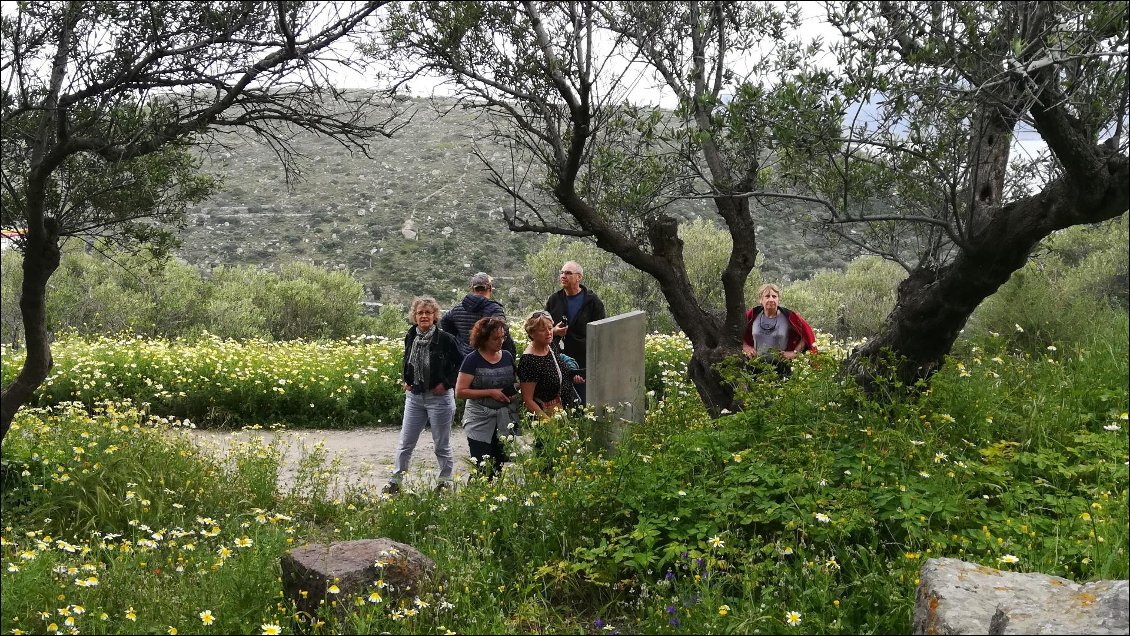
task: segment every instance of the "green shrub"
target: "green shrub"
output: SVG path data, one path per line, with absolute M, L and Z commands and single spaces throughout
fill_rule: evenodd
M 380 313 L 375 317 L 367 316 L 363 317 L 360 330 L 365 334 L 384 337 L 394 340 L 403 340 L 410 324 L 407 315 L 407 308 L 391 304 L 387 304 L 380 308 Z
M 10 347 L 16 347 L 21 345 L 23 340 L 23 321 L 19 305 L 19 301 L 23 278 L 22 259 L 10 249 L 0 254 L 0 341 Z
M 304 263 L 285 264 L 278 274 L 246 266 L 218 267 L 206 278 L 195 268 L 177 260 L 157 263 L 143 256 L 115 252 L 89 253 L 72 246 L 65 250 L 61 265 L 48 284 L 48 328 L 57 332 L 67 331 L 87 335 L 124 333 L 163 338 L 190 337 L 206 332 L 226 338 L 321 339 L 350 337 L 364 332 L 360 304 L 363 287 L 346 272 L 329 271 Z M 17 343 L 23 328 L 18 306 L 21 258 L 18 252 L 4 254 L 3 336 L 5 342 Z
M 975 311 L 965 331 L 972 339 L 994 333 L 1000 334 L 1030 352 L 1039 353 L 1048 345 L 1070 346 L 1089 341 L 1106 332 L 1124 316 L 1126 309 L 1128 258 L 1126 247 L 1130 240 L 1130 223 L 1125 216 L 1096 226 L 1070 228 L 1048 238 L 1032 260 Z
M 150 306 L 148 325 L 138 325 L 132 330 L 136 333 L 156 337 L 170 338 L 190 334 L 203 328 L 206 320 L 205 304 L 200 300 L 205 297 L 207 284 L 197 268 L 175 258 L 166 263 L 148 279 L 144 290 Z
M 844 272 L 823 271 L 813 275 L 811 279 L 793 283 L 782 289 L 782 304 L 800 312 L 813 327 L 841 339 L 872 338 L 880 333 L 887 315 L 894 306 L 898 284 L 906 275 L 905 269 L 877 257 L 860 257 L 853 261 Z
M 255 302 L 264 316 L 270 333 L 275 340 L 341 338 L 354 334 L 359 323 L 362 285 L 344 272 L 331 272 L 303 263 L 285 264 L 277 279 L 267 286 L 254 292 Z
M 268 287 L 272 279 L 270 274 L 250 267 L 220 268 L 213 271 L 204 304 L 202 330 L 224 339 L 239 339 L 268 338 L 270 334 L 262 308 L 256 304 L 256 295 L 254 291 Z

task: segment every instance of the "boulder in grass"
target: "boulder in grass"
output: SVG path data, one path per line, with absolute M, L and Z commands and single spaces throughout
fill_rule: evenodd
M 412 546 L 383 538 L 306 545 L 291 550 L 280 558 L 284 597 L 294 602 L 299 616 L 316 616 L 321 605 L 332 605 L 335 600 L 339 609 L 349 605 L 343 602 L 357 595 L 367 596 L 375 591 L 388 602 L 416 595 L 421 586 L 435 574 L 435 562 Z M 337 593 L 329 594 L 329 587 L 337 585 Z
M 1059 577 L 1035 573 L 1008 572 L 952 558 L 928 559 L 921 568 L 912 628 L 913 634 L 1129 634 L 1130 628 L 1128 614 L 1130 582 L 1123 580 L 1104 580 L 1081 584 Z

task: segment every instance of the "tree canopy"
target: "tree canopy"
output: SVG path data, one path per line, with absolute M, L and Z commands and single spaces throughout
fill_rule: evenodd
M 21 307 L 28 347 L 24 369 L 3 394 L 2 421 L 5 434 L 16 411 L 44 379 L 51 362 L 44 312 L 45 284 L 59 263 L 59 241 L 70 236 L 104 236 L 125 243 L 144 241 L 159 248 L 170 244 L 169 224 L 181 221 L 185 204 L 200 199 L 213 187 L 209 178 L 200 176 L 188 147 L 203 142 L 223 143 L 225 134 L 253 135 L 272 144 L 289 175 L 298 167 L 292 141 L 296 130 L 317 131 L 363 152 L 373 135 L 391 133 L 393 121 L 372 121 L 374 94 L 345 93 L 332 87 L 332 69 L 355 64 L 341 48 L 365 26 L 384 2 L 342 3 L 265 2 L 74 2 L 20 3 L 0 17 L 0 117 L 2 121 L 2 226 L 23 232 L 19 246 L 25 253 Z
M 831 232 L 904 265 L 909 272 L 882 336 L 869 343 L 851 363 L 857 377 L 868 384 L 880 373 L 875 364 L 887 349 L 900 356 L 895 379 L 906 384 L 929 377 L 942 361 L 973 310 L 1022 267 L 1039 241 L 1062 228 L 1110 219 L 1126 213 L 1130 197 L 1126 136 L 1128 36 L 1127 5 L 1096 2 L 1070 3 L 872 2 L 828 5 L 828 18 L 844 35 L 835 52 L 846 79 L 842 90 L 853 102 L 869 104 L 872 116 L 844 109 L 845 132 L 817 151 L 797 155 L 798 183 L 827 202 L 820 214 Z
M 494 183 L 515 201 L 507 219 L 511 229 L 586 238 L 657 280 L 679 325 L 693 342 L 692 376 L 712 413 L 731 407 L 731 393 L 716 371 L 717 362 L 738 350 L 746 305 L 742 289 L 758 255 L 754 217 L 800 208 L 826 238 L 900 262 L 909 273 L 881 336 L 857 354 L 850 365 L 865 385 L 881 375 L 900 383 L 914 383 L 933 374 L 972 311 L 1023 265 L 1036 243 L 1059 228 L 1111 218 L 1127 210 L 1126 73 L 1126 6 L 1106 3 L 827 2 L 827 20 L 842 32 L 831 65 L 817 60 L 822 44 L 797 38 L 797 6 L 746 2 L 529 2 L 414 3 L 395 6 L 386 36 L 405 61 L 404 82 L 429 71 L 446 79 L 468 107 L 501 115 L 493 135 L 514 148 L 510 158 L 482 157 Z M 673 201 L 706 196 L 734 240 L 721 279 L 726 304 L 722 316 L 706 310 L 688 276 Z M 673 114 L 627 100 L 631 64 L 642 64 L 652 78 L 679 101 Z M 1049 148 L 1040 156 L 1015 158 L 1016 134 L 1031 129 Z M 891 353 L 900 363 L 880 372 L 877 363 Z

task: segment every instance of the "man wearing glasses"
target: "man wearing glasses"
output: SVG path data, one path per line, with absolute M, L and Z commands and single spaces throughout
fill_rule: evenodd
M 555 323 L 552 330 L 555 345 L 567 355 L 576 359 L 582 369 L 586 369 L 586 333 L 588 323 L 606 318 L 605 306 L 596 294 L 581 284 L 584 269 L 575 261 L 566 261 L 558 274 L 562 289 L 548 297 L 545 308 Z M 586 402 L 585 384 L 576 384 L 575 388 L 582 404 Z

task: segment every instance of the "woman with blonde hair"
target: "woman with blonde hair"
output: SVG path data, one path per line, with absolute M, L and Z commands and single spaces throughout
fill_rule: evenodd
M 526 320 L 524 326 L 529 342 L 518 363 L 518 376 L 522 398 L 528 411 L 540 417 L 548 417 L 565 404 L 571 404 L 577 400 L 573 384 L 583 384 L 586 380 L 578 373 L 571 370 L 553 347 L 553 320 L 547 311 L 535 311 Z
M 752 308 L 747 312 L 747 324 L 743 334 L 743 352 L 749 359 L 758 358 L 764 360 L 776 368 L 779 375 L 783 377 L 789 374 L 788 362 L 804 351 L 817 352 L 814 333 L 811 327 L 800 314 L 780 305 L 780 290 L 775 284 L 768 283 L 761 286 L 758 290 L 759 305 Z
M 405 404 L 399 441 L 394 461 L 394 473 L 381 492 L 388 494 L 400 493 L 403 476 L 407 471 L 410 459 L 424 426 L 430 423 L 439 471 L 438 491 L 449 487 L 453 477 L 454 459 L 449 439 L 455 412 L 454 390 L 458 368 L 462 359 L 454 336 L 438 328 L 440 309 L 434 297 L 423 296 L 413 299 L 409 314 L 413 325 L 406 334 L 402 368 L 402 378 L 405 395 Z

